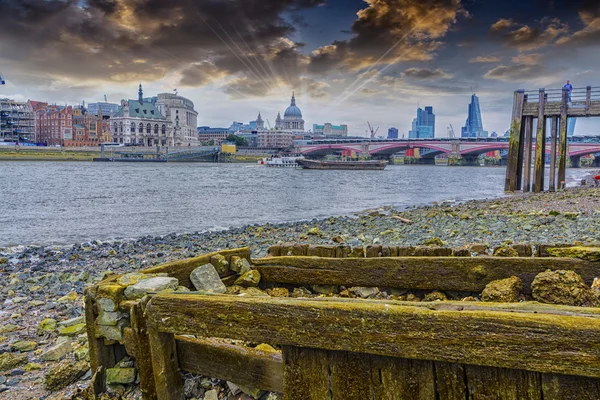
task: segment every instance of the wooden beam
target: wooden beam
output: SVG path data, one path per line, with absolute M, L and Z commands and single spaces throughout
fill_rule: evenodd
M 586 89 L 586 105 L 585 109 L 586 111 L 586 115 L 590 115 L 591 111 L 591 96 L 592 88 L 591 86 L 587 86 Z
M 160 332 L 232 338 L 258 343 L 266 343 L 407 358 L 526 370 L 547 373 L 600 377 L 600 317 L 596 314 L 581 314 L 578 307 L 570 307 L 571 313 L 559 314 L 540 312 L 474 310 L 460 308 L 462 302 L 443 302 L 445 307 L 433 310 L 406 302 L 336 301 L 318 301 L 307 299 L 188 295 L 182 294 L 158 294 L 148 302 L 147 313 L 154 328 Z
M 163 273 L 167 273 L 170 277 L 174 277 L 178 279 L 180 285 L 192 288 L 192 284 L 189 278 L 189 276 L 193 270 L 199 266 L 209 263 L 212 256 L 220 254 L 229 259 L 233 256 L 250 259 L 250 249 L 246 247 L 242 248 L 224 250 L 206 254 L 197 257 L 180 260 L 167 263 L 140 271 L 145 274 Z
M 525 150 L 523 145 L 524 139 L 524 132 L 523 117 L 522 122 L 521 130 L 519 135 L 520 145 L 518 151 L 518 156 L 516 172 L 516 181 L 515 179 L 516 184 L 515 189 L 517 190 L 521 190 L 522 186 L 523 171 L 524 151 Z M 525 105 L 528 100 L 528 96 L 526 93 L 523 100 Z
M 144 315 L 144 304 L 140 301 L 130 307 L 130 316 L 133 342 L 135 347 L 135 358 L 140 380 L 140 388 L 144 400 L 157 400 L 155 386 L 150 344 L 146 322 Z
M 524 130 L 525 128 L 524 135 L 524 178 L 523 191 L 528 193 L 531 189 L 531 179 L 532 157 L 532 141 L 533 121 L 533 117 L 524 117 Z
M 95 383 L 93 386 L 94 394 L 98 394 L 104 392 L 106 388 L 105 377 L 106 369 L 114 367 L 116 363 L 114 349 L 112 345 L 108 346 L 104 344 L 104 339 L 96 336 L 96 319 L 98 315 L 96 305 L 93 297 L 94 295 L 93 290 L 97 287 L 93 287 L 85 290 L 84 297 L 85 309 L 84 307 L 89 350 L 90 364 L 92 372 L 95 376 Z
M 533 192 L 538 193 L 544 191 L 545 158 L 546 142 L 546 119 L 544 115 L 546 97 L 544 89 L 539 89 L 539 113 L 537 121 L 536 151 L 535 156 L 535 166 L 534 173 Z
M 598 273 L 598 265 L 591 262 L 572 258 L 478 257 L 430 257 L 354 258 L 275 257 L 253 260 L 254 265 L 260 272 L 263 281 L 299 285 L 325 285 L 364 286 L 430 290 L 448 290 L 481 292 L 489 282 L 514 276 L 522 279 L 525 293 L 531 293 L 531 283 L 536 275 L 548 269 L 559 270 L 572 270 L 581 275 L 587 284 L 591 284 Z
M 560 120 L 560 135 L 559 148 L 558 171 L 558 188 L 562 189 L 565 184 L 566 180 L 566 169 L 568 153 L 567 152 L 567 127 L 568 99 L 568 90 L 563 88 L 562 94 L 562 98 Z
M 252 348 L 219 342 L 208 339 L 195 339 L 179 336 L 175 336 L 180 368 L 184 371 L 229 381 L 245 386 L 279 393 L 283 393 L 283 363 L 281 353 L 277 352 L 272 353 Z
M 511 192 L 516 190 L 519 153 L 522 142 L 521 143 L 522 118 L 523 114 L 524 98 L 525 95 L 523 90 L 519 90 L 514 93 L 513 107 L 510 134 L 509 150 L 505 183 L 505 191 Z
M 161 400 L 184 400 L 183 383 L 178 364 L 177 350 L 173 333 L 168 333 L 160 332 L 149 326 L 149 339 L 156 392 L 156 397 Z
M 558 116 L 552 116 L 551 137 L 550 162 L 549 188 L 548 190 L 552 192 L 556 190 L 556 160 L 557 142 L 558 120 Z

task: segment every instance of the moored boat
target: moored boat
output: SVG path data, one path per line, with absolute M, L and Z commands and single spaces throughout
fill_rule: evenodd
M 365 161 L 321 161 L 304 159 L 300 159 L 295 162 L 302 168 L 306 169 L 335 170 L 383 170 L 386 166 L 388 162 L 383 160 Z

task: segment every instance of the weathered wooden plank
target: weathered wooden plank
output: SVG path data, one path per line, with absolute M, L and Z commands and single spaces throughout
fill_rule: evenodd
M 466 400 L 468 389 L 466 383 L 466 373 L 464 364 L 439 362 L 434 362 L 435 372 L 435 379 L 437 391 L 439 399 L 450 400 Z
M 544 400 L 595 400 L 600 399 L 600 380 L 596 378 L 591 378 L 579 376 L 575 376 L 548 374 L 541 374 L 542 381 L 543 397 Z
M 574 307 L 571 316 L 539 312 L 497 311 L 461 309 L 456 302 L 433 309 L 394 302 L 344 301 L 316 301 L 304 299 L 158 294 L 149 301 L 147 314 L 153 326 L 161 332 L 235 338 L 249 341 L 373 354 L 406 358 L 524 369 L 532 371 L 600 377 L 600 317 L 594 314 L 579 315 Z
M 533 121 L 533 117 L 525 117 L 524 120 L 524 177 L 523 192 L 529 192 L 531 189 L 531 179 L 532 157 L 532 143 Z
M 329 246 L 318 245 L 314 246 L 308 246 L 307 255 L 307 256 L 326 257 L 335 257 L 336 255 L 336 248 L 333 246 Z
M 522 121 L 525 98 L 524 90 L 518 90 L 514 94 L 512 117 L 510 132 L 509 150 L 508 157 L 505 184 L 505 191 L 513 191 L 517 190 L 517 178 L 520 173 L 519 165 L 519 154 L 521 150 L 522 140 Z
M 130 312 L 131 328 L 133 337 L 132 338 L 135 345 L 135 355 L 136 365 L 140 381 L 140 388 L 144 400 L 153 400 L 157 399 L 154 378 L 150 341 L 146 321 L 144 317 L 144 305 L 141 301 L 131 307 Z
M 146 274 L 157 273 L 166 273 L 170 276 L 178 279 L 180 285 L 192 288 L 192 284 L 189 278 L 189 276 L 193 270 L 199 266 L 209 263 L 212 256 L 220 254 L 227 258 L 234 256 L 250 259 L 250 249 L 246 247 L 244 248 L 223 250 L 221 251 L 205 254 L 197 257 L 170 262 L 154 267 L 143 270 L 141 272 Z
M 179 369 L 175 339 L 173 333 L 165 333 L 149 328 L 148 332 L 152 361 L 152 366 L 156 391 L 156 397 L 161 400 L 184 400 L 183 383 Z
M 468 399 L 473 400 L 543 400 L 542 393 L 541 374 L 534 372 L 513 369 L 486 367 L 467 365 L 465 366 L 468 389 Z
M 536 151 L 535 156 L 534 178 L 533 187 L 533 192 L 538 193 L 544 191 L 545 158 L 546 142 L 546 119 L 544 113 L 546 99 L 545 90 L 540 88 L 539 93 L 539 113 L 537 121 Z
M 85 308 L 85 316 L 89 350 L 90 364 L 93 373 L 96 374 L 96 382 L 93 386 L 94 394 L 98 394 L 102 392 L 106 389 L 105 384 L 105 373 L 106 369 L 114 367 L 116 363 L 114 349 L 112 345 L 108 346 L 104 344 L 104 340 L 96 336 L 96 319 L 98 315 L 95 303 L 93 297 L 92 289 L 86 289 L 84 296 Z
M 524 293 L 531 293 L 531 283 L 537 274 L 548 269 L 559 270 L 559 269 L 572 270 L 581 275 L 587 284 L 591 284 L 599 272 L 597 264 L 582 260 L 566 258 L 517 258 L 495 257 L 436 257 L 350 258 L 341 259 L 306 257 L 273 257 L 262 259 L 256 259 L 252 262 L 260 272 L 263 281 L 302 285 L 314 284 L 333 285 L 386 287 L 431 290 L 448 290 L 481 292 L 490 281 L 516 276 L 522 279 Z
M 549 186 L 549 191 L 554 192 L 556 189 L 556 158 L 557 144 L 558 122 L 558 116 L 552 116 L 551 135 L 550 163 Z
M 427 400 L 436 398 L 436 392 L 435 379 L 432 361 L 412 360 L 392 357 L 372 356 L 371 367 L 371 381 L 373 398 L 379 400 Z M 363 396 L 362 399 L 367 398 Z
M 279 352 L 272 353 L 252 348 L 223 343 L 208 339 L 194 339 L 176 336 L 176 342 L 180 368 L 184 371 L 229 381 L 246 386 L 279 393 L 283 393 L 283 374 L 284 370 L 282 356 Z
M 352 251 L 352 249 L 350 246 L 344 245 L 340 245 L 336 247 L 336 253 L 335 258 L 345 258 L 349 257 Z
M 558 188 L 562 190 L 563 185 L 566 181 L 566 163 L 568 154 L 567 151 L 567 136 L 568 102 L 568 90 L 563 89 L 562 96 L 562 100 L 560 118 L 559 148 L 558 171 Z
M 363 354 L 341 351 L 331 351 L 333 352 L 322 351 L 328 355 L 328 362 L 330 374 L 330 386 L 331 400 L 361 400 L 371 397 L 371 356 L 368 354 Z
M 327 352 L 318 349 L 289 346 L 283 346 L 284 375 L 284 389 L 283 391 L 285 400 L 295 400 L 299 399 L 308 400 L 317 400 L 330 399 L 330 383 L 329 379 L 330 373 L 328 362 Z

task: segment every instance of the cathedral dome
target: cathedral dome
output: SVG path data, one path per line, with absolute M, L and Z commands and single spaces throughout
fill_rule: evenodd
M 284 118 L 288 117 L 295 118 L 302 118 L 302 114 L 300 109 L 296 106 L 294 93 L 291 100 L 291 105 L 285 110 L 284 114 Z

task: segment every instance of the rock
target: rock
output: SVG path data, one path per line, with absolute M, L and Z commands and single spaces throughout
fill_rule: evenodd
M 252 396 L 254 399 L 258 399 L 267 392 L 264 391 L 256 388 L 249 387 L 242 385 L 236 385 L 238 386 L 240 390 L 248 395 Z
M 312 288 L 314 292 L 318 294 L 331 295 L 339 293 L 339 289 L 338 286 L 330 285 L 313 285 Z
M 250 287 L 245 289 L 239 294 L 241 294 L 258 297 L 270 297 L 269 295 L 258 288 L 254 287 Z
M 116 326 L 121 318 L 121 313 L 117 311 L 118 312 L 108 312 L 101 309 L 95 322 L 99 325 L 103 325 Z
M 441 301 L 446 301 L 448 300 L 447 296 L 443 293 L 439 291 L 434 291 L 432 292 L 427 294 L 423 299 L 424 302 Z
M 22 327 L 17 325 L 11 324 L 6 324 L 2 326 L 0 326 L 0 334 L 9 333 L 17 331 L 23 329 Z
M 576 258 L 589 261 L 600 261 L 600 247 L 590 247 L 576 246 L 574 247 L 552 248 L 547 249 L 548 254 L 553 257 L 563 257 Z
M 137 283 L 144 278 L 144 274 L 143 274 L 135 272 L 131 273 L 128 273 L 121 276 L 117 279 L 117 283 L 120 285 L 125 286 L 129 286 L 133 285 Z
M 442 247 L 446 245 L 445 244 L 441 239 L 437 237 L 433 237 L 433 238 L 428 239 L 423 242 L 423 245 L 428 246 Z
M 224 256 L 220 254 L 218 254 L 210 257 L 210 264 L 212 264 L 216 270 L 219 275 L 224 275 L 228 274 L 229 270 L 229 264 Z
M 513 244 L 511 247 L 516 251 L 519 257 L 532 257 L 532 246 L 529 244 Z
M 121 342 L 123 339 L 123 327 L 127 325 L 126 320 L 120 320 L 117 326 L 97 325 L 97 334 L 103 337 L 111 340 L 115 340 Z
M 313 297 L 313 294 L 307 289 L 303 287 L 299 287 L 301 288 L 294 288 L 292 293 L 291 297 L 297 298 L 306 297 Z
M 8 264 L 8 259 L 4 257 L 0 257 L 0 265 L 4 265 Z
M 266 292 L 272 297 L 289 297 L 289 290 L 286 288 L 273 288 L 271 289 L 267 289 Z
M 532 295 L 535 300 L 543 303 L 569 305 L 572 306 L 595 306 L 596 300 L 593 295 L 592 289 L 588 288 L 582 278 L 576 272 L 563 270 L 553 271 L 548 270 L 537 275 L 532 282 Z
M 121 285 L 115 284 L 106 284 L 98 287 L 97 298 L 97 305 L 105 311 L 113 312 L 117 310 L 119 304 L 123 298 L 125 287 Z
M 38 335 L 42 335 L 45 333 L 52 333 L 56 331 L 57 327 L 57 321 L 54 319 L 50 318 L 46 318 L 39 323 L 37 329 L 37 333 Z
M 251 266 L 249 262 L 246 258 L 242 258 L 234 256 L 235 257 L 232 257 L 231 269 L 240 275 L 242 275 L 247 272 L 251 270 Z
M 411 293 L 409 293 L 406 297 L 406 301 L 413 302 L 419 302 L 422 300 L 419 297 Z
M 82 333 L 86 332 L 86 326 L 83 322 L 82 324 L 78 324 L 61 328 L 59 331 L 59 336 L 75 337 L 76 336 Z
M 126 288 L 124 292 L 125 298 L 130 299 L 137 299 L 141 298 L 150 292 L 159 292 L 168 289 L 175 290 L 179 286 L 179 282 L 176 278 L 168 277 L 154 277 L 148 279 L 142 280 L 135 284 Z
M 200 398 L 204 394 L 204 390 L 201 385 L 202 378 L 198 376 L 192 376 L 185 379 L 183 387 L 185 398 Z
M 28 359 L 27 354 L 12 353 L 6 352 L 1 354 L 0 355 L 0 372 L 12 369 L 20 365 L 27 363 Z
M 62 321 L 58 322 L 58 326 L 59 328 L 64 327 L 68 327 L 85 323 L 84 318 L 83 316 L 79 316 Z
M 57 361 L 61 359 L 66 355 L 72 351 L 72 347 L 70 342 L 63 342 L 55 345 L 46 350 L 40 357 L 40 361 Z
M 79 296 L 77 292 L 73 291 L 58 299 L 58 302 L 73 302 L 78 300 L 79 298 Z
M 255 349 L 271 353 L 278 353 L 278 351 L 270 345 L 265 343 L 261 343 L 255 347 Z
M 47 390 L 52 391 L 57 391 L 75 382 L 86 373 L 89 368 L 88 362 L 80 361 L 74 362 L 67 360 L 65 360 L 57 365 L 50 368 L 46 373 L 44 380 L 44 385 Z
M 25 371 L 28 372 L 29 372 L 42 369 L 42 365 L 38 363 L 28 363 L 25 367 Z
M 89 349 L 86 347 L 81 347 L 73 352 L 73 354 L 76 360 L 80 361 L 81 360 L 89 361 Z
M 193 270 L 190 275 L 190 279 L 196 290 L 211 293 L 226 293 L 227 289 L 221 280 L 215 267 L 211 264 L 205 264 Z
M 244 289 L 244 288 L 240 286 L 233 285 L 231 286 L 227 286 L 226 289 L 226 294 L 237 295 L 241 293 Z
M 376 296 L 379 291 L 376 287 L 352 287 L 348 289 L 350 293 L 351 293 L 358 297 L 363 298 L 372 298 Z
M 319 227 L 313 227 L 308 230 L 307 235 L 321 236 L 322 234 L 322 233 Z
M 218 398 L 218 394 L 217 390 L 213 389 L 206 391 L 204 395 L 204 400 L 219 400 Z
M 135 368 L 108 368 L 106 371 L 106 385 L 123 384 L 130 384 L 135 382 L 136 376 L 136 372 Z
M 32 341 L 18 341 L 14 343 L 11 346 L 12 349 L 15 350 L 22 352 L 29 352 L 35 350 L 37 347 L 37 343 Z
M 517 302 L 520 293 L 523 287 L 521 279 L 515 276 L 513 276 L 505 279 L 493 281 L 487 284 L 482 293 L 481 296 L 482 301 L 487 302 Z
M 474 302 L 478 300 L 474 297 L 472 296 L 468 296 L 460 300 L 462 301 L 469 302 Z
M 517 251 L 511 247 L 506 246 L 502 246 L 495 249 L 493 255 L 497 257 L 518 257 L 519 255 Z
M 233 284 L 244 287 L 258 287 L 261 277 L 259 270 L 250 270 L 239 277 Z

